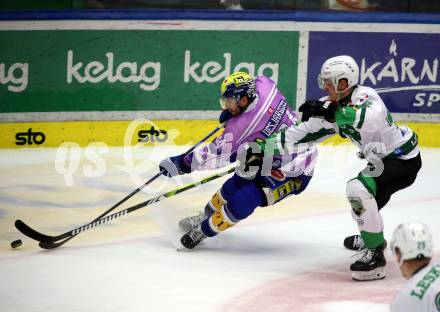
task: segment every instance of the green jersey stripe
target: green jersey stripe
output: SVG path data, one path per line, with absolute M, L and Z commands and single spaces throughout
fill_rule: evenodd
M 333 129 L 328 129 L 322 128 L 318 131 L 313 133 L 309 133 L 304 137 L 300 140 L 299 139 L 298 143 L 306 143 L 318 140 L 319 139 L 328 135 L 335 134 L 335 130 Z
M 366 108 L 364 105 L 361 110 L 359 124 L 358 122 L 357 128 L 360 129 L 361 129 L 362 126 L 364 122 L 366 113 Z
M 417 135 L 414 131 L 413 134 L 410 139 L 403 144 L 385 157 L 386 158 L 393 158 L 398 157 L 409 154 L 409 153 L 417 147 L 418 143 L 418 137 Z

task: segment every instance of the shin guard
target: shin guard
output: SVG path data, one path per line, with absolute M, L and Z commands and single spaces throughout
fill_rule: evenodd
M 352 216 L 357 224 L 364 243 L 366 248 L 374 248 L 384 243 L 383 228 L 383 223 L 382 218 L 379 212 L 377 203 L 375 198 L 376 186 L 373 178 L 360 176 L 347 182 L 347 196 L 352 208 Z

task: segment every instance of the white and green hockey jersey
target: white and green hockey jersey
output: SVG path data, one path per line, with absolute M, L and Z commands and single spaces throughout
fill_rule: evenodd
M 397 292 L 391 305 L 391 312 L 440 312 L 440 262 L 435 265 L 429 265 L 418 272 L 409 279 L 402 289 Z
M 338 133 L 342 136 L 350 139 L 360 150 L 365 155 L 369 155 L 370 151 L 377 157 L 381 159 L 390 157 L 402 159 L 409 159 L 415 157 L 419 152 L 417 135 L 408 127 L 396 125 L 382 100 L 374 89 L 363 86 L 356 86 L 351 95 L 345 99 L 340 101 L 335 114 L 336 121 L 332 123 L 320 118 L 313 117 L 306 121 L 290 127 L 279 133 L 270 137 L 265 143 L 265 148 L 274 149 L 276 154 L 277 151 L 288 150 L 294 145 L 302 143 L 320 142 Z M 320 101 L 326 101 L 329 97 L 322 97 Z

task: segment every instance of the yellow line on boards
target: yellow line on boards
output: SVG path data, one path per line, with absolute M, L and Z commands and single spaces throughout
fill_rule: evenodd
M 198 141 L 212 129 L 218 126 L 218 122 L 214 120 L 162 120 L 148 121 L 137 120 L 133 121 L 82 121 L 60 122 L 38 122 L 16 123 L 0 123 L 0 148 L 8 148 L 57 147 L 66 142 L 73 142 L 84 148 L 92 143 L 103 142 L 109 146 L 123 146 L 127 144 L 134 145 L 141 141 L 147 146 L 158 144 L 171 145 L 188 145 Z M 440 123 L 400 122 L 410 127 L 418 134 L 420 146 L 425 147 L 440 147 Z M 337 135 L 322 144 L 338 144 L 350 141 Z

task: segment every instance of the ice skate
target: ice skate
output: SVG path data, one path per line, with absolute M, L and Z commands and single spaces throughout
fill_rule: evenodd
M 352 235 L 345 238 L 343 243 L 344 247 L 350 250 L 360 251 L 361 250 L 364 248 L 364 243 L 360 235 Z M 384 249 L 386 249 L 387 243 L 386 239 L 385 242 L 385 244 L 383 248 Z
M 363 249 L 364 247 L 364 243 L 360 235 L 353 235 L 345 238 L 343 243 L 344 247 L 350 250 L 353 250 L 358 251 Z
M 385 243 L 380 246 L 376 248 L 372 249 L 364 248 L 361 253 L 361 257 L 350 266 L 350 270 L 352 271 L 352 276 L 353 280 L 360 281 L 365 281 L 381 279 L 385 278 L 385 273 L 384 269 L 386 262 L 383 251 L 384 249 Z
M 207 237 L 203 232 L 200 225 L 198 225 L 190 230 L 185 234 L 181 237 L 181 242 L 184 247 L 188 249 L 192 249 L 196 246 L 203 240 Z
M 202 221 L 204 220 L 205 216 L 201 211 L 198 215 L 184 218 L 179 221 L 178 224 L 180 230 L 184 232 L 187 232 L 192 229 L 201 224 Z

